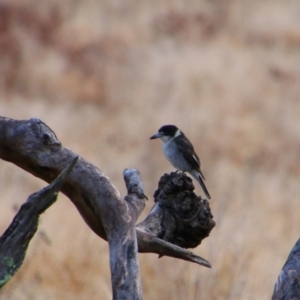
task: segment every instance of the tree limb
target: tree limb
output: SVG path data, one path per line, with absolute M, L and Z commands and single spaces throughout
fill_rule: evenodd
M 76 156 L 68 167 L 64 170 L 61 173 L 52 183 L 38 192 L 31 195 L 24 204 L 23 204 L 14 218 L 12 223 L 0 238 L 0 288 L 10 280 L 21 266 L 23 262 L 29 243 L 37 230 L 38 224 L 39 216 L 56 201 L 58 193 L 65 179 L 72 170 L 78 159 Z
M 81 157 L 72 172 L 65 181 L 61 190 L 74 204 L 87 224 L 97 235 L 110 242 L 115 242 L 113 235 L 116 220 L 122 224 L 133 222 L 140 213 L 144 204 L 139 203 L 145 200 L 141 180 L 133 180 L 134 184 L 127 182 L 128 194 L 124 200 L 106 175 L 99 169 Z M 67 148 L 63 147 L 53 131 L 39 119 L 21 120 L 16 120 L 0 117 L 0 158 L 13 163 L 32 174 L 48 182 L 52 181 L 77 155 Z M 165 213 L 168 209 L 161 209 L 161 203 L 157 202 L 153 211 L 160 210 L 158 217 L 160 221 L 155 223 L 161 227 L 153 231 L 153 223 L 147 224 L 146 220 L 136 227 L 136 231 L 139 252 L 150 252 L 182 259 L 205 266 L 210 267 L 209 262 L 180 247 L 173 245 L 174 239 L 170 238 L 170 229 L 167 230 L 168 234 L 162 234 L 165 230 L 164 225 L 169 223 L 164 216 L 168 215 L 168 219 L 175 219 L 170 224 L 177 225 L 178 214 L 169 213 Z M 208 204 L 203 199 L 200 205 L 196 213 L 200 216 L 203 208 L 208 211 L 207 218 L 211 220 L 204 227 L 209 224 L 204 235 L 199 239 L 198 245 L 214 226 Z M 192 217 L 189 223 L 190 229 L 195 222 L 198 227 L 204 219 Z M 174 191 L 180 195 L 180 180 Z M 128 209 L 130 210 L 130 214 L 134 212 L 132 220 L 128 220 Z M 127 179 L 127 172 L 132 172 L 125 169 L 124 174 L 125 183 Z M 134 237 L 135 232 L 127 232 L 129 237 Z M 187 247 L 188 243 L 184 242 L 178 246 Z M 189 193 L 182 194 L 189 200 Z M 155 236 L 154 232 L 158 233 L 162 236 Z M 116 236 L 124 234 L 120 231 Z M 194 240 L 192 247 L 197 245 Z M 137 175 L 135 170 L 132 175 Z
M 276 282 L 272 298 L 272 300 L 285 300 L 300 299 L 300 238 L 299 238 L 289 255 L 287 260 L 280 273 Z

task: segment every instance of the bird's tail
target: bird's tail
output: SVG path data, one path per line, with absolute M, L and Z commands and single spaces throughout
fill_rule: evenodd
M 204 183 L 204 176 L 200 173 L 202 172 L 194 171 L 190 173 L 192 174 L 191 175 L 198 181 L 202 188 L 205 194 L 208 199 L 211 199 L 211 197 Z

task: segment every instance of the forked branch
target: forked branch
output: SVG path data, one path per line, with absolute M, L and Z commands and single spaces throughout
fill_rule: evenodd
M 145 205 L 145 197 L 142 183 L 137 170 L 124 170 L 124 177 L 129 194 L 122 200 L 118 191 L 104 173 L 95 166 L 80 157 L 72 172 L 66 179 L 61 190 L 74 204 L 87 224 L 97 235 L 106 240 L 112 245 L 122 236 L 126 235 L 134 239 L 136 231 L 139 252 L 149 252 L 156 253 L 160 256 L 169 256 L 193 262 L 207 267 L 211 267 L 208 261 L 184 249 L 188 247 L 196 247 L 215 225 L 207 201 L 196 197 L 192 191 L 194 187 L 185 182 L 191 179 L 181 174 L 174 174 L 164 183 L 162 183 L 157 192 L 156 203 L 149 216 L 133 230 L 125 231 L 124 223 L 127 229 L 134 224 Z M 68 166 L 77 155 L 69 149 L 64 147 L 50 128 L 39 119 L 21 120 L 16 120 L 0 117 L 0 158 L 13 163 L 32 174 L 48 182 L 52 182 L 64 168 Z M 175 204 L 165 201 L 174 197 L 178 199 Z M 115 247 L 109 247 L 114 251 L 113 257 L 119 257 Z M 190 240 L 187 234 L 190 229 L 194 229 Z M 187 212 L 182 215 L 176 209 Z M 117 261 L 113 259 L 111 263 L 116 265 Z M 131 249 L 125 251 L 134 251 L 134 244 Z M 181 191 L 188 188 L 184 193 Z

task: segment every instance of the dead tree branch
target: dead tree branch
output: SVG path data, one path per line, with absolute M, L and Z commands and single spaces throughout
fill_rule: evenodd
M 142 183 L 136 171 L 124 170 L 124 176 L 128 191 L 124 201 L 117 190 L 104 173 L 81 157 L 80 157 L 74 169 L 65 181 L 61 190 L 74 204 L 89 227 L 98 235 L 110 243 L 114 243 L 118 238 L 126 232 L 122 228 L 116 229 L 116 219 L 118 225 L 133 224 L 145 205 Z M 63 147 L 53 131 L 39 119 L 21 120 L 16 120 L 0 117 L 0 158 L 13 163 L 32 174 L 48 182 L 52 181 L 74 158 L 76 154 L 67 148 Z M 165 221 L 170 217 L 174 219 L 170 224 L 183 226 L 184 222 L 178 222 L 178 214 L 169 213 L 165 214 L 167 206 L 158 201 L 153 209 L 152 213 L 157 219 L 156 223 L 145 221 L 136 227 L 136 231 L 139 252 L 150 252 L 182 259 L 205 266 L 210 267 L 209 262 L 180 247 L 191 246 L 188 242 L 181 243 L 170 237 L 170 232 L 176 233 L 176 231 L 165 228 L 169 221 Z M 196 212 L 193 208 L 193 214 L 186 218 L 186 224 L 195 224 L 190 227 L 202 225 L 207 226 L 207 231 L 198 241 L 199 245 L 202 238 L 207 235 L 214 226 L 208 205 L 203 199 L 198 199 L 199 205 Z M 180 194 L 184 187 L 180 186 L 182 178 L 175 185 L 175 192 Z M 208 221 L 203 222 L 204 219 L 198 218 L 202 213 L 202 208 L 207 211 L 206 217 Z M 137 175 L 136 179 L 132 178 L 131 183 L 126 180 L 129 173 Z M 129 230 L 125 233 L 130 237 L 134 237 L 134 232 Z M 118 263 L 111 259 L 112 267 Z M 196 247 L 197 243 L 193 240 L 192 247 Z M 191 197 L 185 193 L 183 196 L 187 199 Z M 118 253 L 109 253 L 114 256 Z M 189 200 L 182 203 L 188 204 Z M 184 210 L 188 208 L 180 207 Z M 149 220 L 154 220 L 152 216 Z M 159 228 L 155 228 L 158 224 Z
M 28 246 L 38 227 L 39 216 L 56 201 L 58 193 L 65 179 L 72 170 L 78 159 L 77 156 L 68 167 L 64 170 L 61 173 L 52 183 L 38 192 L 31 195 L 24 204 L 23 204 L 14 218 L 12 223 L 0 238 L 0 288 L 6 284 L 14 275 L 21 266 L 23 262 Z
M 289 255 L 287 260 L 280 273 L 276 282 L 272 298 L 272 300 L 281 300 L 300 299 L 300 238 L 299 238 Z

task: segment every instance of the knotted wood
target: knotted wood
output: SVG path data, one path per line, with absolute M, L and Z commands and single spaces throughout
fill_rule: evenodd
M 138 170 L 126 169 L 123 174 L 128 191 L 128 195 L 123 198 L 107 176 L 101 170 L 80 156 L 78 162 L 61 187 L 61 191 L 72 201 L 87 224 L 97 235 L 109 242 L 111 268 L 114 299 L 123 299 L 130 289 L 135 291 L 133 299 L 141 299 L 140 276 L 132 277 L 138 273 L 138 264 L 136 252 L 149 252 L 156 253 L 160 256 L 169 256 L 185 260 L 209 267 L 210 263 L 204 259 L 184 249 L 183 247 L 194 247 L 200 244 L 202 239 L 207 236 L 214 225 L 207 200 L 203 200 L 192 193 L 193 187 L 191 181 L 187 184 L 176 185 L 174 192 L 167 193 L 169 184 L 160 182 L 159 190 L 165 190 L 160 195 L 161 200 L 156 203 L 147 219 L 135 226 L 136 221 L 145 206 L 146 197 L 144 194 L 142 182 Z M 22 120 L 16 120 L 0 117 L 0 158 L 13 163 L 32 174 L 48 182 L 52 181 L 65 168 L 70 164 L 77 155 L 69 149 L 63 146 L 54 133 L 45 123 L 38 119 Z M 162 194 L 168 197 L 169 205 L 175 199 L 174 205 L 187 212 L 182 214 L 173 212 L 174 207 L 170 210 L 168 205 L 164 205 Z M 182 174 L 174 174 L 172 178 L 179 183 L 183 180 Z M 128 258 L 132 263 L 128 272 Z

